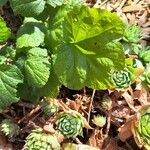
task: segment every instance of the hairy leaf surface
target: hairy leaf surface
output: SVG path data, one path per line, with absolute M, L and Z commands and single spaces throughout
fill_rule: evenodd
M 48 58 L 47 50 L 45 49 L 37 48 L 33 48 L 28 51 L 28 55 L 26 60 L 25 63 L 25 72 L 28 83 L 28 84 L 38 88 L 42 87 L 47 83 L 50 73 L 50 64 Z
M 23 82 L 23 76 L 20 71 L 16 66 L 12 65 L 8 65 L 2 64 L 4 65 L 0 65 L 0 92 L 1 90 L 0 95 L 0 112 L 4 110 L 6 106 L 8 106 L 13 103 L 17 102 L 20 99 L 17 96 L 17 86 L 18 84 Z
M 43 0 L 10 0 L 11 7 L 12 7 L 14 12 L 17 14 L 19 14 L 25 17 L 35 17 L 39 15 L 43 12 L 45 5 L 45 1 Z
M 39 22 L 26 22 L 19 30 L 17 36 L 18 36 L 17 41 L 17 48 L 30 47 L 36 47 L 41 45 L 42 44 L 43 44 L 45 36 L 45 31 L 44 27 L 45 28 L 43 24 Z
M 122 47 L 119 43 L 112 41 L 123 36 L 124 32 L 124 25 L 120 19 L 116 15 L 104 10 L 95 9 L 93 8 L 89 8 L 82 6 L 80 10 L 76 11 L 71 11 L 64 15 L 64 19 L 60 14 L 61 14 L 58 10 L 58 17 L 57 12 L 53 19 L 55 22 L 54 26 L 50 26 L 50 38 L 52 42 L 51 47 L 54 52 L 54 69 L 62 84 L 72 89 L 79 89 L 85 86 L 97 89 L 104 89 L 113 87 L 113 84 L 110 78 L 110 73 L 113 68 L 118 70 L 124 68 L 124 55 Z M 64 11 L 62 8 L 60 11 Z

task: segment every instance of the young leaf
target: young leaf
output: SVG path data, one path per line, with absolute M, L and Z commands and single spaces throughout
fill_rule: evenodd
M 42 13 L 44 9 L 45 5 L 45 1 L 43 0 L 10 0 L 10 3 L 13 10 L 16 14 L 19 14 L 25 17 L 35 17 Z
M 14 103 L 18 101 L 20 99 L 17 96 L 16 91 L 17 93 L 17 86 L 18 84 L 23 82 L 23 76 L 20 71 L 16 66 L 12 65 L 8 65 L 2 64 L 4 65 L 0 65 L 0 92 L 1 90 L 0 95 L 0 112 L 12 103 Z
M 112 41 L 123 36 L 124 32 L 124 25 L 120 19 L 116 15 L 104 10 L 101 10 L 93 8 L 88 8 L 84 6 L 77 11 L 72 11 L 65 15 L 63 19 L 59 17 L 60 13 L 58 10 L 58 17 L 57 12 L 54 18 L 55 24 L 50 27 L 50 31 L 51 47 L 54 51 L 54 69 L 62 84 L 72 89 L 79 89 L 86 86 L 96 89 L 105 89 L 109 87 L 113 87 L 113 84 L 110 78 L 110 73 L 111 69 L 115 68 L 119 70 L 124 67 L 124 54 L 122 48 L 120 44 Z M 60 11 L 64 11 L 61 8 Z
M 0 44 L 2 44 L 6 42 L 11 35 L 11 31 L 10 30 L 6 25 L 6 24 L 2 17 L 0 17 Z
M 17 36 L 18 36 L 16 46 L 17 44 L 17 48 L 30 47 L 36 47 L 41 45 L 42 44 L 43 44 L 45 36 L 45 28 L 43 24 L 39 22 L 26 22 L 19 30 Z
M 50 64 L 48 58 L 47 50 L 45 49 L 37 48 L 33 48 L 28 51 L 27 61 L 26 59 L 25 64 L 25 71 L 26 77 L 28 81 L 28 84 L 33 86 L 34 87 L 40 88 L 44 86 L 47 82 L 50 74 Z
M 51 73 L 47 83 L 46 84 L 46 85 L 41 88 L 31 87 L 33 86 L 28 85 L 27 81 L 24 81 L 24 84 L 20 84 L 18 90 L 18 94 L 21 98 L 29 101 L 34 102 L 38 101 L 40 97 L 45 96 L 53 97 L 55 98 L 59 93 L 60 82 L 59 82 L 57 77 L 54 72 L 54 71 L 51 70 Z
M 59 6 L 60 6 L 65 3 L 66 0 L 49 0 L 45 1 L 48 2 L 46 3 L 54 7 Z

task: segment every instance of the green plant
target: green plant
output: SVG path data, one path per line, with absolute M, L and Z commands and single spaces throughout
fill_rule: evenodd
M 0 76 L 1 80 L 0 89 L 6 94 L 0 94 L 0 112 L 12 103 L 17 102 L 19 98 L 36 102 L 41 96 L 57 97 L 59 90 L 59 88 L 62 84 L 71 89 L 80 89 L 86 86 L 95 89 L 101 89 L 114 88 L 115 86 L 113 81 L 111 78 L 111 70 L 122 70 L 124 67 L 124 54 L 121 43 L 115 40 L 124 36 L 124 25 L 120 18 L 115 14 L 102 9 L 90 8 L 86 6 L 79 0 L 69 0 L 64 2 L 63 0 L 52 1 L 46 0 L 38 1 L 40 0 L 30 0 L 26 1 L 22 0 L 10 0 L 11 6 L 15 13 L 23 15 L 25 18 L 23 24 L 19 29 L 17 34 L 15 56 L 10 56 L 13 61 L 11 64 L 0 64 Z
M 123 36 L 122 42 L 124 49 L 125 53 L 128 54 L 138 54 L 138 53 L 142 47 L 140 46 L 142 45 L 138 44 L 140 39 L 142 35 L 141 28 L 139 26 L 135 25 L 128 25 L 127 27 L 126 25 L 125 31 L 124 38 Z
M 26 143 L 25 146 L 26 150 L 60 150 L 60 144 L 59 144 L 55 135 L 56 134 L 46 133 L 40 128 L 37 129 L 33 130 L 32 131 L 29 135 L 28 135 L 26 139 Z
M 117 72 L 118 71 L 113 72 L 113 76 L 112 74 L 113 79 L 116 84 L 117 87 L 120 88 L 125 88 L 129 87 L 129 86 L 131 83 L 131 75 L 129 71 L 127 70 L 129 69 L 124 69 L 123 71 Z
M 147 64 L 144 72 L 141 76 L 141 79 L 142 83 L 149 92 L 150 90 L 150 62 L 149 64 Z
M 48 100 L 43 102 L 42 107 L 43 112 L 47 115 L 50 116 L 59 111 L 59 106 L 57 101 L 55 100 L 57 99 L 48 99 Z
M 0 125 L 0 130 L 7 136 L 11 138 L 17 136 L 19 133 L 20 127 L 15 123 L 11 120 L 9 119 L 4 119 Z
M 92 120 L 92 121 L 96 126 L 101 127 L 105 126 L 106 122 L 106 117 L 99 115 L 94 115 L 93 119 Z
M 139 51 L 138 56 L 139 58 L 143 63 L 145 65 L 148 63 L 150 63 L 150 46 L 145 46 L 147 47 L 144 47 Z
M 94 147 L 83 144 L 79 144 L 69 143 L 64 143 L 63 146 L 63 150 L 100 150 L 96 148 L 94 148 Z
M 84 122 L 83 118 L 81 114 L 75 111 L 66 111 L 68 112 L 63 112 L 58 114 L 56 121 L 56 124 L 57 128 L 65 138 L 74 138 L 79 135 L 82 136 L 83 132 Z
M 140 148 L 144 147 L 148 150 L 150 149 L 150 131 L 149 133 L 150 125 L 150 106 L 147 106 L 143 108 L 137 113 L 137 117 L 135 121 L 134 119 L 133 122 L 132 130 L 135 140 L 137 144 Z

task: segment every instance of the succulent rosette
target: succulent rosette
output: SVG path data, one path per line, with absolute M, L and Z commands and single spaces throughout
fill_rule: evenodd
M 57 138 L 55 135 L 56 134 L 46 133 L 40 128 L 37 129 L 33 130 L 32 131 L 29 135 L 28 135 L 26 139 L 26 143 L 25 146 L 26 150 L 60 150 L 60 144 L 58 143 Z
M 56 100 L 55 99 L 51 99 L 48 101 L 44 101 L 42 105 L 42 109 L 45 114 L 49 116 L 50 116 L 59 111 L 59 106 Z
M 128 68 L 123 69 L 125 70 L 118 71 L 114 71 L 112 74 L 113 81 L 115 82 L 117 88 L 122 89 L 128 88 L 132 82 L 133 78 L 132 70 L 133 72 L 132 68 L 130 71 Z
M 133 123 L 132 130 L 135 140 L 137 144 L 140 148 L 144 147 L 148 150 L 150 150 L 150 106 L 145 106 L 147 107 L 143 107 L 137 114 L 137 116 L 135 120 L 133 120 Z
M 124 39 L 123 37 L 124 41 L 131 43 L 138 43 L 142 34 L 141 35 L 141 30 L 139 26 L 135 25 L 129 25 L 131 26 L 127 26 L 125 30 L 125 36 Z
M 147 90 L 150 91 L 150 63 L 148 64 L 147 65 L 143 74 L 141 77 L 142 83 Z
M 56 125 L 61 134 L 66 138 L 74 138 L 79 135 L 82 136 L 83 132 L 82 129 L 83 131 L 84 124 L 84 120 L 81 114 L 75 111 L 66 111 L 68 112 L 63 112 L 59 114 L 58 115 L 56 121 Z
M 17 136 L 19 133 L 20 127 L 15 123 L 11 120 L 9 119 L 4 119 L 0 125 L 0 130 L 7 136 L 11 138 Z
M 148 63 L 150 63 L 150 46 L 146 46 L 148 47 L 144 47 L 139 51 L 138 55 L 139 59 L 143 62 L 144 65 Z

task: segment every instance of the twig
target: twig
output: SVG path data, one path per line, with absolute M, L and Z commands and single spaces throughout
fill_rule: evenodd
M 109 132 L 111 121 L 111 109 L 108 114 L 107 121 L 106 131 L 105 138 L 107 138 Z
M 18 125 L 19 124 L 25 120 L 29 118 L 34 114 L 40 110 L 41 108 L 41 106 L 39 104 L 37 107 L 28 113 L 28 114 L 18 121 Z
M 93 101 L 95 94 L 96 90 L 94 88 L 92 95 L 89 108 L 88 115 L 88 124 L 90 121 L 90 115 L 92 107 Z M 88 128 L 87 131 L 88 133 Z

